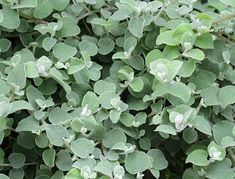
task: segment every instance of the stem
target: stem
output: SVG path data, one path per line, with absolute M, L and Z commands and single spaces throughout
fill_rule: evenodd
M 235 161 L 235 154 L 233 152 L 232 148 L 227 148 L 227 150 L 233 161 L 234 163 Z
M 31 22 L 38 24 L 46 24 L 49 22 L 39 19 L 37 19 L 33 17 L 28 15 L 21 12 L 19 12 L 19 15 L 25 19 L 30 21 Z
M 218 19 L 213 21 L 212 23 L 213 25 L 218 24 L 224 21 L 233 19 L 234 17 L 235 19 L 235 13 L 233 14 L 229 14 L 231 15 L 224 16 Z
M 197 115 L 200 110 L 201 108 L 202 107 L 204 106 L 204 100 L 205 99 L 201 98 L 200 102 L 197 108 L 196 109 L 196 113 Z
M 24 166 L 28 166 L 35 165 L 38 163 L 36 162 L 31 162 L 29 163 L 25 163 Z M 9 164 L 0 164 L 0 167 L 11 167 L 11 165 Z

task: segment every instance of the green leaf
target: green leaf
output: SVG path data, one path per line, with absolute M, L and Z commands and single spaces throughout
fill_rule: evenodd
M 71 149 L 75 155 L 81 158 L 85 158 L 89 157 L 89 155 L 93 152 L 94 148 L 94 142 L 91 140 L 89 140 L 85 138 L 80 138 L 76 140 L 71 142 Z
M 234 125 L 232 122 L 228 121 L 221 121 L 219 122 L 212 126 L 214 127 L 212 128 L 214 139 L 217 144 L 221 144 L 222 139 L 227 136 L 229 136 L 233 137 L 233 133 L 232 133 Z
M 198 137 L 198 135 L 196 131 L 196 130 L 188 128 L 184 130 L 183 133 L 183 137 L 184 141 L 188 143 L 189 144 L 190 144 L 196 141 Z
M 130 84 L 131 89 L 135 92 L 141 92 L 143 90 L 144 86 L 144 82 L 141 78 L 137 77 L 138 78 L 134 78 L 132 82 Z
M 6 175 L 4 174 L 0 174 L 0 178 L 3 179 L 11 179 Z
M 23 167 L 26 159 L 24 155 L 21 153 L 12 153 L 8 158 L 9 161 L 11 166 L 14 168 L 18 169 L 19 168 Z
M 174 31 L 170 30 L 162 32 L 161 32 L 159 36 L 157 37 L 156 42 L 157 45 L 165 44 L 171 46 L 175 46 L 179 44 L 181 42 L 177 41 L 174 37 L 173 39 L 173 35 Z
M 37 0 L 22 0 L 19 4 L 12 6 L 12 9 L 29 8 L 35 8 L 37 5 Z
M 140 38 L 143 36 L 143 32 L 145 23 L 145 19 L 142 17 L 132 17 L 129 22 L 128 24 L 128 28 L 129 30 L 135 37 Z
M 221 2 L 225 4 L 230 6 L 235 7 L 235 2 L 232 0 L 220 0 Z
M 83 108 L 87 108 L 87 110 L 91 110 L 92 113 L 95 113 L 98 109 L 99 105 L 98 98 L 95 93 L 88 91 L 90 92 L 87 92 L 85 96 L 83 98 L 82 102 L 82 106 Z
M 69 151 L 65 150 L 60 150 L 57 154 L 56 160 L 55 164 L 56 162 L 56 166 L 59 170 L 63 171 L 67 171 L 71 170 L 72 166 L 72 159 L 70 155 Z
M 17 100 L 19 101 L 15 101 L 11 103 L 12 105 L 11 109 L 9 113 L 15 113 L 16 111 L 25 110 L 29 110 L 29 111 L 33 110 L 33 108 L 30 103 L 27 102 L 22 100 Z
M 212 132 L 211 126 L 208 120 L 205 119 L 205 118 L 201 116 L 197 116 L 193 119 L 192 123 L 195 127 L 196 129 L 203 133 L 207 135 L 211 135 L 210 136 L 212 135 L 211 130 Z
M 175 83 L 170 83 L 166 85 L 166 89 L 168 93 L 181 99 L 185 102 L 189 101 L 191 94 L 191 89 L 183 83 L 181 82 L 173 82 Z
M 190 58 L 192 58 L 196 60 L 201 61 L 205 58 L 205 55 L 202 50 L 198 49 L 192 49 L 188 51 L 183 53 L 184 56 Z
M 107 148 L 112 148 L 115 144 L 119 143 L 123 143 L 125 144 L 127 140 L 127 138 L 124 132 L 120 129 L 116 128 L 117 129 L 113 129 L 107 132 L 105 135 L 104 139 L 102 141 L 103 145 Z
M 201 92 L 201 96 L 202 96 L 204 100 L 204 104 L 207 106 L 221 105 L 220 104 L 219 96 L 220 90 L 218 87 L 214 86 L 207 88 L 202 90 Z
M 98 94 L 100 95 L 101 94 L 106 91 L 114 92 L 116 91 L 116 87 L 115 83 L 104 80 L 101 80 L 97 81 L 94 85 L 94 91 Z
M 99 53 L 102 55 L 106 55 L 112 52 L 115 46 L 115 44 L 113 40 L 111 38 L 105 37 L 106 38 L 101 38 L 98 42 L 97 44 L 99 48 Z
M 112 109 L 110 112 L 110 118 L 112 122 L 113 123 L 117 123 L 120 118 L 121 112 L 123 111 L 119 111 L 115 109 Z
M 46 128 L 46 133 L 49 140 L 52 145 L 59 146 L 63 146 L 64 142 L 64 138 L 68 137 L 68 133 L 66 129 L 62 126 L 57 124 L 53 125 L 48 125 Z
M 43 47 L 46 51 L 50 51 L 56 43 L 57 41 L 55 38 L 51 37 L 47 37 L 43 40 L 42 45 Z
M 71 118 L 69 114 L 65 111 L 62 109 L 58 107 L 54 108 L 49 114 L 49 120 L 52 124 L 63 123 L 70 120 Z
M 84 178 L 80 175 L 80 171 L 78 169 L 74 168 L 72 169 L 65 175 L 65 179 L 82 179 Z
M 85 62 L 81 59 L 75 58 L 77 57 L 72 57 L 70 60 L 69 64 L 68 73 L 69 74 L 73 74 L 78 72 L 85 68 L 86 66 Z
M 205 166 L 209 165 L 209 160 L 207 159 L 208 155 L 209 154 L 205 151 L 201 149 L 197 149 L 190 153 L 186 159 L 186 163 L 191 163 L 198 166 Z
M 86 52 L 91 56 L 95 56 L 98 52 L 98 48 L 96 44 L 92 42 L 86 40 L 82 40 L 79 44 L 79 48 L 81 52 L 82 51 Z
M 10 48 L 12 43 L 10 42 L 12 41 L 7 40 L 9 39 L 3 38 L 1 39 L 0 40 L 0 51 L 1 53 L 5 52 Z
M 70 37 L 78 35 L 80 32 L 81 31 L 75 19 L 69 16 L 65 17 L 63 17 L 60 19 L 62 23 L 63 24 L 61 28 L 57 33 L 56 35 L 59 37 Z M 54 2 L 58 2 L 56 1 L 54 0 Z M 64 2 L 68 1 L 70 0 L 67 0 Z
M 214 47 L 214 42 L 211 34 L 207 33 L 204 33 L 199 36 L 197 36 L 195 43 L 196 46 L 203 49 L 213 49 Z
M 40 19 L 48 17 L 52 12 L 53 11 L 53 7 L 51 1 L 44 0 L 40 0 L 40 4 L 39 2 L 36 8 L 34 8 L 33 15 L 35 18 L 39 18 Z
M 219 96 L 219 100 L 222 108 L 224 108 L 229 105 L 235 103 L 235 87 L 230 85 L 229 85 L 227 86 L 226 86 L 220 89 Z
M 166 168 L 167 168 L 168 164 L 168 162 L 165 157 L 163 153 L 158 149 L 152 149 L 148 151 L 147 154 L 151 157 L 153 158 L 153 169 L 158 170 L 162 170 Z
M 50 167 L 54 167 L 55 157 L 56 153 L 55 149 L 51 149 L 53 148 L 45 150 L 44 150 L 42 154 L 42 157 L 45 164 Z
M 64 62 L 68 60 L 68 59 L 72 57 L 77 53 L 77 49 L 76 48 L 71 46 L 64 43 L 60 43 L 56 44 L 53 48 L 53 55 L 60 61 Z
M 158 126 L 155 130 L 156 131 L 162 132 L 167 134 L 176 135 L 176 130 L 174 129 L 175 128 L 169 125 L 162 124 Z
M 150 167 L 150 162 L 149 158 L 147 154 L 141 151 L 135 151 L 132 153 L 127 155 L 126 159 L 125 160 L 125 167 L 128 172 L 132 174 L 137 174 L 138 172 L 142 172 L 146 170 Z
M 29 116 L 29 117 L 22 119 L 18 124 L 15 130 L 17 131 L 15 132 L 28 131 L 39 131 L 41 129 L 39 123 L 40 122 L 33 117 L 34 116 Z
M 95 167 L 95 171 L 97 171 L 107 176 L 111 177 L 113 176 L 113 172 L 116 165 L 117 167 L 118 163 L 119 162 L 113 162 L 106 160 L 101 160 Z
M 53 9 L 54 9 L 58 11 L 63 11 L 69 4 L 70 0 L 51 0 L 51 5 L 52 3 Z
M 15 29 L 20 25 L 20 21 L 18 12 L 16 10 L 12 9 L 11 8 L 7 6 L 3 6 L 2 12 L 3 20 L 4 21 L 0 21 L 1 22 L 0 25 L 5 28 L 10 29 Z
M 26 83 L 26 76 L 25 69 L 23 64 L 19 64 L 21 65 L 18 65 L 14 68 L 12 69 L 8 75 L 7 80 L 8 84 L 13 84 L 20 88 L 21 89 L 23 89 L 25 87 Z

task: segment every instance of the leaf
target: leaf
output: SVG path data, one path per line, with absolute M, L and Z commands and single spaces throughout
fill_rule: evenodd
M 53 7 L 51 1 L 44 0 L 40 0 L 40 4 L 39 2 L 36 8 L 34 8 L 33 15 L 35 18 L 39 18 L 40 19 L 48 17 L 52 12 L 53 11 Z
M 92 42 L 86 40 L 82 40 L 79 44 L 79 49 L 82 51 L 87 52 L 89 56 L 95 56 L 98 52 L 98 48 L 96 44 Z
M 63 146 L 64 142 L 64 138 L 68 137 L 68 133 L 66 129 L 62 126 L 57 124 L 53 125 L 48 125 L 46 128 L 46 133 L 49 140 L 52 145 L 59 146 Z
M 20 25 L 20 21 L 18 12 L 16 10 L 12 9 L 11 8 L 7 6 L 3 6 L 2 12 L 3 20 L 4 21 L 0 21 L 0 25 L 5 28 L 10 29 L 15 29 Z
M 108 81 L 104 80 L 101 80 L 97 81 L 94 85 L 94 91 L 98 94 L 100 95 L 101 94 L 106 91 L 114 92 L 116 91 L 116 87 L 115 83 Z
M 14 168 L 18 169 L 19 168 L 23 167 L 26 159 L 24 155 L 21 153 L 12 153 L 8 158 L 9 161 L 11 166 Z
M 78 169 L 74 168 L 72 169 L 65 175 L 65 179 L 82 179 L 84 178 L 80 175 L 80 171 Z
M 143 90 L 144 86 L 144 81 L 140 78 L 136 77 L 138 78 L 134 78 L 132 82 L 130 84 L 131 89 L 136 92 L 141 92 Z
M 51 0 L 51 5 L 52 3 L 53 9 L 54 9 L 58 11 L 63 11 L 69 4 L 70 0 Z
M 129 22 L 128 24 L 128 28 L 129 30 L 135 37 L 140 38 L 143 36 L 143 32 L 145 23 L 145 19 L 142 17 L 132 17 Z
M 125 160 L 125 167 L 128 172 L 132 174 L 138 174 L 136 173 L 142 172 L 148 169 L 150 165 L 150 163 L 149 158 L 147 154 L 141 151 L 135 151 L 132 153 L 127 155 L 126 159 Z
M 167 134 L 176 135 L 176 130 L 174 129 L 175 128 L 169 125 L 162 124 L 158 126 L 155 130 L 156 131 L 162 132 Z
M 40 122 L 33 117 L 34 116 L 29 116 L 29 117 L 22 119 L 18 124 L 15 130 L 18 132 L 25 131 L 39 131 L 41 129 L 39 123 Z
M 113 123 L 117 123 L 118 122 L 122 111 L 119 111 L 115 109 L 112 109 L 110 112 L 110 118 L 112 122 Z
M 192 122 L 196 129 L 203 133 L 207 135 L 211 135 L 210 136 L 212 135 L 211 130 L 212 132 L 211 126 L 209 122 L 210 121 L 207 121 L 204 117 L 200 116 L 196 116 L 193 120 Z
M 234 126 L 234 124 L 232 122 L 228 121 L 221 121 L 219 122 L 212 126 L 214 127 L 212 128 L 214 139 L 216 143 L 221 144 L 222 139 L 225 137 L 229 136 L 233 137 L 232 131 Z
M 235 2 L 232 0 L 220 0 L 221 2 L 225 4 L 230 6 L 235 7 Z
M 56 44 L 53 48 L 53 55 L 60 61 L 64 62 L 68 60 L 68 59 L 72 57 L 77 53 L 77 49 L 76 48 L 61 42 L 61 43 Z
M 222 108 L 224 108 L 229 105 L 235 103 L 235 87 L 230 85 L 229 85 L 227 86 L 226 86 L 220 89 L 219 96 L 219 100 Z
M 175 46 L 179 44 L 181 42 L 177 41 L 174 37 L 173 39 L 173 35 L 174 31 L 170 30 L 162 32 L 161 32 L 159 36 L 157 37 L 156 42 L 157 45 L 165 44 L 171 46 Z
M 59 37 L 70 37 L 78 35 L 80 32 L 81 31 L 75 19 L 69 16 L 65 17 L 63 17 L 60 19 L 62 23 L 63 24 L 61 28 L 57 33 L 56 35 Z M 54 2 L 54 3 L 58 1 L 56 1 L 55 0 L 51 2 L 53 3 Z M 66 1 L 69 2 L 69 0 L 66 0 L 65 2 L 66 4 Z M 61 1 L 63 0 L 59 0 Z
M 15 5 L 10 8 L 14 9 L 29 8 L 35 8 L 37 5 L 37 0 L 23 0 L 17 5 Z
M 209 165 L 209 162 L 207 158 L 208 157 L 208 153 L 205 151 L 201 149 L 197 149 L 190 153 L 186 159 L 186 163 L 191 163 L 198 166 L 205 166 Z
M 46 51 L 50 51 L 56 43 L 57 41 L 55 38 L 51 37 L 47 37 L 43 40 L 42 45 L 43 47 Z
M 107 148 L 112 148 L 115 144 L 119 143 L 123 143 L 125 144 L 127 140 L 127 138 L 124 132 L 120 129 L 116 128 L 117 129 L 113 129 L 107 132 L 105 135 L 104 139 L 102 141 L 103 145 Z
M 185 102 L 189 101 L 191 94 L 191 89 L 183 83 L 181 82 L 173 82 L 175 83 L 171 83 L 167 84 L 166 89 L 168 93 L 181 99 Z
M 42 157 L 45 164 L 50 167 L 53 167 L 54 166 L 56 151 L 55 150 L 51 148 L 51 149 L 44 150 L 42 154 Z
M 105 37 L 106 38 L 101 38 L 98 42 L 97 44 L 99 48 L 99 53 L 102 55 L 106 55 L 112 52 L 115 46 L 115 44 L 113 40 L 111 38 Z
M 23 89 L 25 87 L 26 83 L 26 75 L 25 71 L 24 66 L 22 63 L 21 65 L 17 65 L 16 67 L 12 69 L 8 75 L 7 80 L 8 84 L 13 84 L 20 88 L 21 89 Z
M 69 74 L 73 74 L 78 72 L 85 68 L 86 66 L 85 62 L 81 59 L 75 58 L 77 57 L 72 57 L 70 60 L 69 64 L 68 73 Z
M 86 109 L 91 110 L 92 113 L 95 113 L 98 109 L 99 105 L 98 98 L 95 93 L 88 91 L 90 92 L 87 92 L 83 98 L 82 103 L 82 107 L 84 108 L 88 108 Z
M 12 102 L 12 105 L 10 113 L 13 113 L 20 110 L 33 110 L 33 109 L 30 103 L 27 102 L 22 100 L 20 100 Z
M 0 174 L 0 178 L 3 179 L 9 179 L 9 177 L 8 176 L 4 174 Z
M 91 140 L 89 140 L 85 138 L 80 138 L 76 140 L 71 142 L 71 149 L 75 155 L 81 158 L 85 158 L 89 157 L 89 155 L 93 152 L 94 148 L 94 142 Z
M 57 168 L 62 171 L 68 171 L 72 169 L 72 159 L 69 152 L 66 150 L 60 150 L 57 154 L 56 160 L 55 163 Z
M 52 124 L 65 123 L 66 121 L 70 121 L 71 120 L 71 116 L 64 110 L 58 107 L 54 108 L 51 112 L 50 110 L 49 116 L 49 120 Z
M 166 168 L 167 168 L 168 164 L 168 162 L 165 157 L 163 153 L 158 149 L 150 149 L 147 153 L 149 156 L 153 158 L 153 169 L 158 170 L 162 170 Z
M 196 46 L 200 48 L 207 49 L 213 49 L 214 47 L 214 42 L 211 34 L 207 33 L 204 33 L 199 36 L 197 36 L 195 43 Z
M 113 162 L 106 160 L 101 160 L 95 167 L 95 171 L 97 171 L 107 176 L 111 177 L 113 176 L 112 174 L 114 170 L 115 166 L 119 165 L 118 164 L 118 162 Z
M 184 130 L 183 133 L 183 138 L 186 143 L 190 144 L 194 143 L 197 139 L 198 138 L 198 134 L 197 134 L 196 130 L 188 128 Z
M 183 54 L 185 57 L 189 57 L 199 61 L 202 61 L 205 57 L 205 55 L 202 50 L 198 49 L 192 49 L 188 51 L 183 53 Z
M 9 39 L 3 38 L 1 39 L 0 40 L 0 51 L 1 53 L 5 52 L 10 48 L 12 43 L 10 42 L 12 41 L 7 40 Z
M 220 91 L 220 89 L 218 87 L 214 86 L 207 88 L 202 90 L 201 92 L 201 96 L 203 97 L 205 105 L 208 106 L 220 105 L 219 95 Z

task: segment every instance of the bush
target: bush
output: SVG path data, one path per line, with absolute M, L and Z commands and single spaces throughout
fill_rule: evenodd
M 0 23 L 1 32 L 0 45 L 1 55 L 0 64 L 0 159 L 1 179 L 79 179 L 83 178 L 87 179 L 98 178 L 102 179 L 169 178 L 198 179 L 202 178 L 217 179 L 235 179 L 234 165 L 235 159 L 234 149 L 235 143 L 234 110 L 235 96 L 235 39 L 234 34 L 235 0 L 158 0 L 153 1 L 117 0 L 1 0 Z

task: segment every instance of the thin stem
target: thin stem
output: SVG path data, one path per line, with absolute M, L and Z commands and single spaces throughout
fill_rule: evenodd
M 204 99 L 202 97 L 197 108 L 196 109 L 196 114 L 200 111 L 201 107 L 205 106 L 204 105 Z
M 235 154 L 233 152 L 232 148 L 227 148 L 227 150 L 233 161 L 234 163 L 235 161 Z
M 37 162 L 32 162 L 28 163 L 25 163 L 24 166 L 26 166 L 37 165 Z M 0 164 L 1 167 L 11 167 L 11 164 Z
M 25 19 L 29 20 L 31 22 L 38 24 L 46 24 L 49 22 L 39 19 L 37 19 L 33 17 L 28 15 L 21 12 L 19 12 L 19 15 Z
M 235 19 L 235 13 L 233 14 L 229 14 L 231 15 L 224 16 L 218 19 L 213 21 L 212 23 L 213 25 L 218 24 L 224 21 L 233 19 L 234 17 Z

